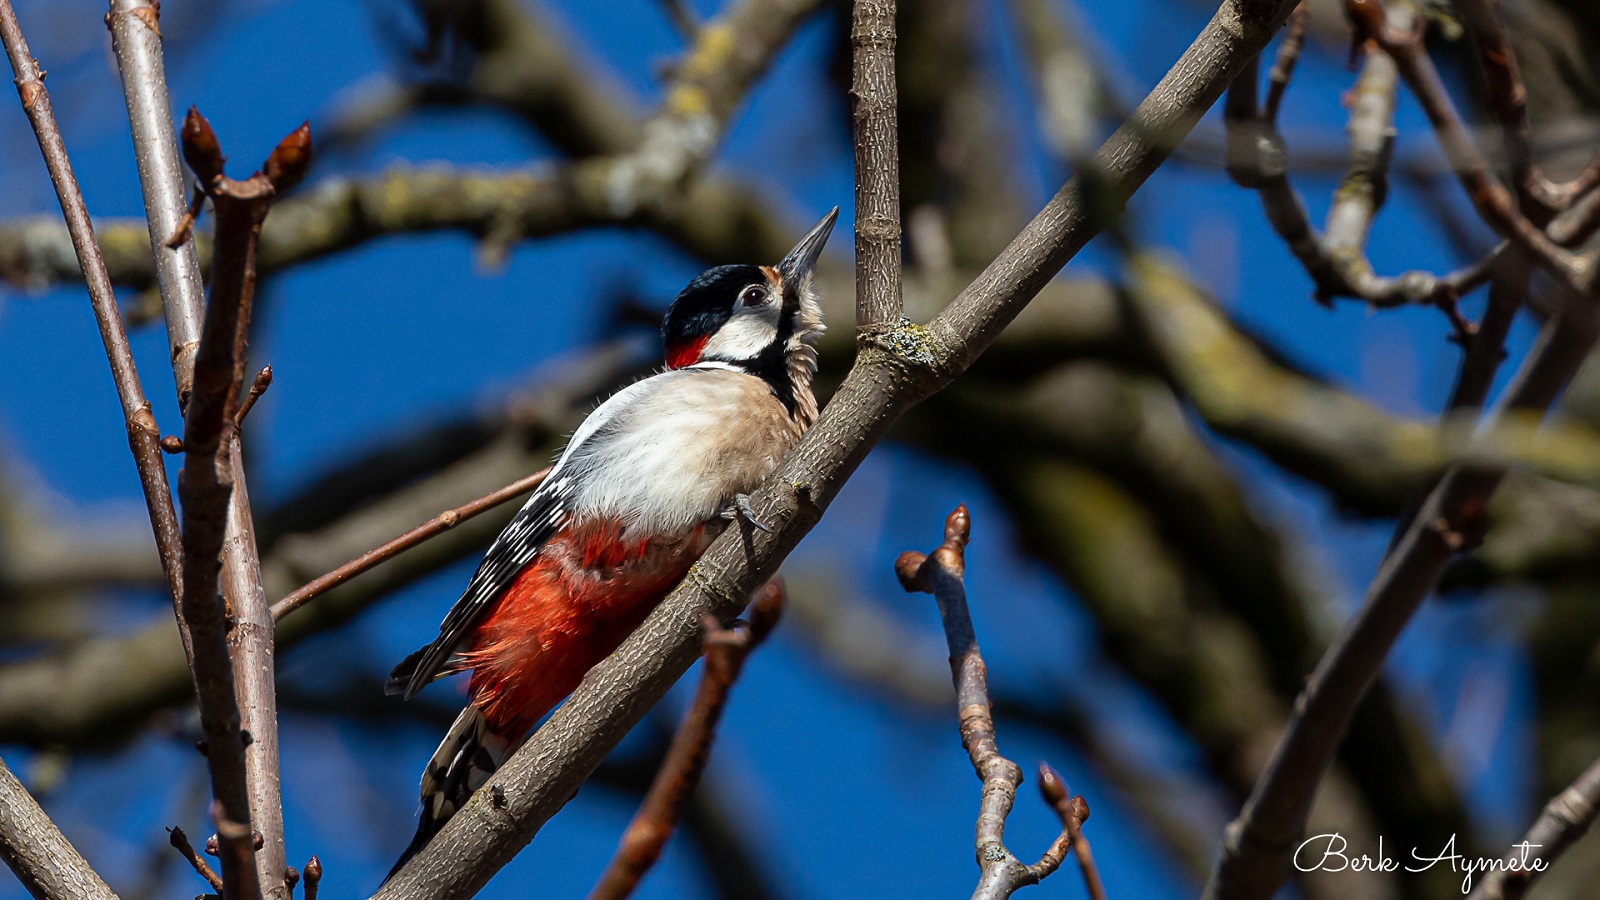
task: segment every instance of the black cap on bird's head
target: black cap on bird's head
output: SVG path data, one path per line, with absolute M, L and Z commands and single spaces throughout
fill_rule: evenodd
M 766 377 L 775 365 L 780 369 L 787 352 L 815 341 L 824 329 L 812 285 L 815 266 L 838 215 L 837 206 L 815 225 L 776 266 L 727 265 L 711 268 L 692 280 L 674 300 L 662 323 L 668 369 L 711 361 L 726 363 Z

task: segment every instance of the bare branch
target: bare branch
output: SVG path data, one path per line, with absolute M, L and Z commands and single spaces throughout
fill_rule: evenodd
M 705 623 L 703 674 L 693 700 L 640 807 L 624 833 L 616 853 L 590 895 L 590 900 L 621 900 L 631 895 L 657 858 L 691 800 L 707 762 L 718 724 L 732 687 L 748 655 L 765 639 L 777 622 L 785 602 L 782 582 L 775 580 L 762 587 L 752 605 L 749 624 L 736 623 L 733 628 L 723 628 L 712 618 Z
M 1235 182 L 1258 191 L 1268 221 L 1315 282 L 1317 301 L 1327 304 L 1337 297 L 1352 297 L 1378 307 L 1418 304 L 1437 305 L 1449 315 L 1458 335 L 1464 337 L 1469 329 L 1456 313 L 1455 300 L 1486 280 L 1490 258 L 1442 277 L 1415 269 L 1390 278 L 1373 273 L 1365 249 L 1372 220 L 1384 200 L 1394 133 L 1393 123 L 1398 76 L 1394 64 L 1384 53 L 1368 52 L 1354 88 L 1348 127 L 1350 146 L 1347 169 L 1328 211 L 1325 236 L 1316 234 L 1298 193 L 1288 180 L 1287 145 L 1277 129 L 1271 93 L 1265 111 L 1258 108 L 1255 64 L 1230 87 L 1225 112 L 1228 170 Z M 1295 47 L 1294 35 L 1288 35 L 1273 72 L 1274 88 L 1293 71 L 1283 56 Z M 1387 14 L 1408 28 L 1415 12 L 1407 3 L 1391 5 Z
M 1282 100 L 1296 67 L 1303 48 L 1311 10 L 1309 0 L 1301 0 L 1288 20 L 1275 62 L 1269 73 L 1269 88 L 1261 116 L 1269 126 L 1275 129 Z
M 201 324 L 203 289 L 193 241 L 170 246 L 166 242 L 187 218 L 183 180 L 171 120 L 171 107 L 165 80 L 162 40 L 158 23 L 159 3 L 154 0 L 112 0 L 106 19 L 121 78 L 134 144 L 138 151 L 134 155 L 143 192 L 147 227 L 157 282 L 164 298 L 170 349 L 181 409 L 187 405 Z
M 215 803 L 226 897 L 261 897 L 264 888 L 281 882 L 283 865 L 270 872 L 258 872 L 248 845 L 257 791 L 268 790 L 276 799 L 277 770 L 247 772 L 246 746 L 261 743 L 275 765 L 276 722 L 271 665 L 265 666 L 266 685 L 251 663 L 249 645 L 261 642 L 248 601 L 250 590 L 231 594 L 233 626 L 219 599 L 219 569 L 236 481 L 232 441 L 254 292 L 256 238 L 274 193 L 270 181 L 260 174 L 245 182 L 233 182 L 222 173 L 223 156 L 208 123 L 192 108 L 183 124 L 185 157 L 216 205 L 219 246 L 211 299 L 206 308 L 183 440 L 185 459 L 180 485 L 184 519 L 185 578 L 184 609 L 195 635 L 195 677 Z M 243 720 L 245 707 L 258 714 L 264 706 L 269 715 Z M 270 659 L 271 630 L 268 626 L 266 656 Z
M 903 307 L 900 290 L 901 246 L 899 151 L 896 115 L 895 50 L 895 0 L 856 0 L 853 6 L 851 37 L 853 53 L 852 114 L 854 133 L 856 219 L 857 325 L 860 330 L 899 323 Z
M 1324 656 L 1296 704 L 1296 713 L 1268 768 L 1239 817 L 1228 828 L 1221 860 L 1206 889 L 1206 898 L 1266 898 L 1274 892 L 1288 874 L 1290 855 L 1317 787 L 1362 697 L 1376 678 L 1399 633 L 1435 585 L 1448 562 L 1481 539 L 1487 503 L 1504 477 L 1505 468 L 1493 465 L 1457 466 L 1447 472 L 1407 524 L 1369 587 L 1364 607 Z M 1595 296 L 1570 297 L 1558 315 L 1549 322 L 1508 390 L 1504 408 L 1491 418 L 1490 428 L 1509 421 L 1536 422 L 1567 384 L 1594 345 L 1600 325 Z
M 59 132 L 40 66 L 31 56 L 9 0 L 0 0 L 0 29 L 22 104 L 37 138 L 71 236 L 74 252 L 84 277 L 118 395 L 152 527 L 186 652 L 190 638 L 177 602 L 182 590 L 182 548 L 177 519 L 159 445 L 160 431 L 143 391 L 112 287 L 89 216 Z
M 4 763 L 0 760 L 0 855 L 27 891 L 37 900 L 116 900 L 116 896 L 65 837 Z M 0 0 L 0 24 L 12 19 L 9 4 Z
M 1540 874 L 1588 830 L 1600 811 L 1600 759 L 1584 770 L 1568 788 L 1550 800 L 1523 838 L 1502 861 L 1502 867 L 1490 870 L 1471 896 L 1471 900 L 1517 900 L 1523 896 Z
M 700 614 L 734 611 L 813 524 L 849 474 L 899 414 L 965 369 L 1076 251 L 1098 231 L 1103 204 L 1086 204 L 1081 183 L 1070 182 L 993 264 L 926 328 L 911 327 L 865 342 L 857 364 L 816 424 L 753 499 L 756 514 L 778 526 L 776 535 L 721 536 L 680 586 L 613 655 L 592 670 L 583 684 L 490 782 L 507 800 L 503 809 L 475 803 L 458 813 L 435 840 L 379 892 L 385 899 L 469 894 L 526 843 L 583 781 L 606 752 L 693 660 Z M 1287 17 L 1291 3 L 1226 3 L 1165 78 L 1097 155 L 1098 197 L 1117 207 L 1141 185 Z
M 1431 122 L 1442 150 L 1451 163 L 1479 214 L 1500 236 L 1527 251 L 1533 260 L 1553 277 L 1577 291 L 1587 291 L 1595 265 L 1566 251 L 1520 212 L 1510 193 L 1496 178 L 1460 118 L 1423 44 L 1425 21 L 1420 18 L 1408 29 L 1387 22 L 1374 0 L 1348 0 L 1352 20 L 1359 29 L 1358 38 L 1372 40 L 1392 58 Z
M 225 889 L 222 879 L 193 847 L 184 831 L 180 827 L 169 828 L 169 842 L 188 863 L 195 872 L 215 891 L 221 892 Z
M 1004 828 L 1022 780 L 1022 770 L 998 751 L 984 664 L 975 637 L 964 591 L 964 552 L 970 533 L 970 517 L 963 503 L 946 518 L 943 543 L 929 555 L 908 550 L 895 562 L 895 571 L 906 591 L 929 593 L 935 597 L 950 656 L 962 743 L 983 786 L 976 828 L 976 858 L 981 873 L 973 900 L 1003 900 L 1022 887 L 1035 884 L 1057 871 L 1070 847 L 1070 815 L 1062 815 L 1063 830 L 1037 863 L 1028 866 L 1015 857 L 1004 845 Z M 1086 805 L 1081 807 L 1082 818 L 1088 814 Z
M 1508 42 L 1499 7 L 1499 0 L 1460 0 L 1459 11 L 1479 54 L 1480 66 L 1487 84 L 1489 105 L 1499 121 L 1503 150 L 1513 184 L 1525 213 L 1544 219 L 1563 206 L 1558 190 L 1543 176 L 1532 155 L 1532 134 L 1527 112 L 1527 92 L 1523 85 L 1516 58 Z
M 446 511 L 392 540 L 305 584 L 272 606 L 271 613 L 275 622 L 326 592 L 402 553 L 482 513 L 530 492 L 543 482 L 551 469 L 547 467 L 474 501 Z
M 1082 796 L 1069 797 L 1064 780 L 1048 763 L 1041 763 L 1039 767 L 1040 791 L 1043 798 L 1054 809 L 1071 839 L 1072 851 L 1078 862 L 1090 900 L 1106 900 L 1106 895 L 1086 837 L 1082 833 L 1082 824 L 1089 816 L 1089 810 Z

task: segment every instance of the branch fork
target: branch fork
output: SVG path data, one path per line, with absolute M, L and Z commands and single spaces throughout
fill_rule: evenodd
M 929 555 L 910 550 L 900 555 L 894 568 L 904 590 L 934 595 L 947 641 L 956 693 L 960 737 L 982 786 L 975 841 L 980 878 L 973 900 L 1003 900 L 1022 887 L 1038 883 L 1059 869 L 1090 811 L 1082 797 L 1069 798 L 1060 776 L 1046 764 L 1040 764 L 1040 794 L 1061 820 L 1063 829 L 1037 862 L 1024 865 L 1004 844 L 1004 828 L 1023 777 L 1021 768 L 998 751 L 984 664 L 975 637 L 964 590 L 965 550 L 970 535 L 970 517 L 964 503 L 947 516 L 943 543 Z M 1097 885 L 1100 879 L 1086 850 L 1079 856 L 1087 883 Z

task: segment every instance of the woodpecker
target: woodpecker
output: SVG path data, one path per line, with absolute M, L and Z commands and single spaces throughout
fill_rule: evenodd
M 407 657 L 390 674 L 385 691 L 410 699 L 435 679 L 470 670 L 467 704 L 424 769 L 421 781 L 421 813 L 416 835 L 390 875 L 421 849 L 521 743 L 538 721 L 576 687 L 588 670 L 612 652 L 681 579 L 715 536 L 737 518 L 768 531 L 749 508 L 748 496 L 817 417 L 812 385 L 817 363 L 815 342 L 825 330 L 814 288 L 813 271 L 838 215 L 835 207 L 776 266 L 724 265 L 702 272 L 676 296 L 662 323 L 666 368 L 618 392 L 592 412 L 573 434 L 551 472 L 493 543 L 431 643 Z

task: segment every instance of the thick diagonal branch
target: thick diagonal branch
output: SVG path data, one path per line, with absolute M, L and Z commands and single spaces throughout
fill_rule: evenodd
M 672 741 L 640 807 L 626 829 L 615 854 L 590 896 L 590 900 L 622 900 L 632 894 L 645 874 L 654 865 L 678 821 L 684 816 L 706 765 L 719 722 L 731 690 L 750 652 L 756 648 L 776 625 L 784 604 L 784 590 L 780 580 L 765 584 L 752 605 L 749 623 L 726 628 L 709 618 L 705 624 L 703 673 L 689 710 Z
M 1070 182 L 988 268 L 927 327 L 905 326 L 865 341 L 856 365 L 813 428 L 753 498 L 755 513 L 777 526 L 775 535 L 722 535 L 684 581 L 618 650 L 590 672 L 581 687 L 490 781 L 507 801 L 504 807 L 470 803 L 377 894 L 385 899 L 470 895 L 511 858 L 568 799 L 610 749 L 693 661 L 703 613 L 727 617 L 737 612 L 753 587 L 770 577 L 886 430 L 907 408 L 941 388 L 973 362 L 1075 253 L 1101 228 L 1107 204 L 1116 209 L 1148 178 L 1288 16 L 1292 3 L 1232 1 L 1224 4 L 1168 74 L 1096 156 L 1097 203 L 1087 203 L 1082 184 Z
M 65 837 L 4 763 L 0 760 L 0 855 L 27 891 L 37 900 L 116 900 L 116 896 Z

